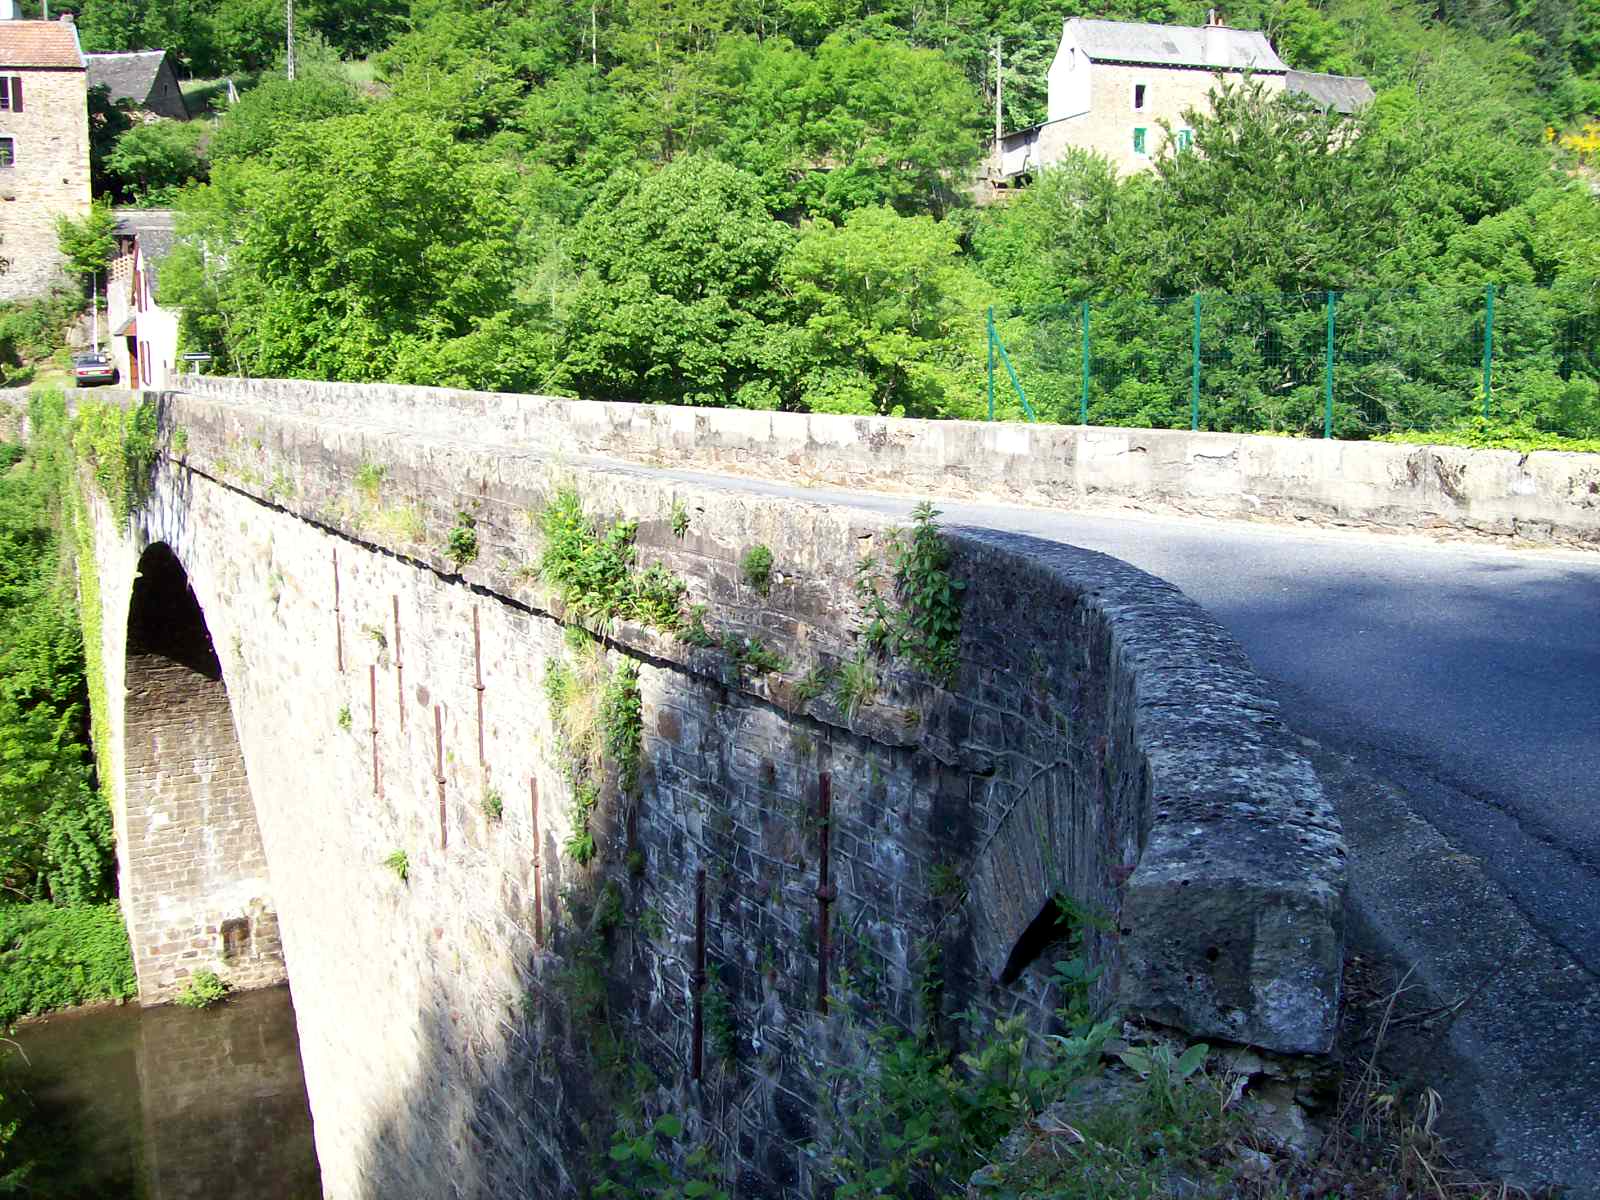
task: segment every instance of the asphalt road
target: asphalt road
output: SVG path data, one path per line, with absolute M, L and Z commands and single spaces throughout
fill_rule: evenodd
M 1557 1179 L 1575 1185 L 1571 1194 L 1600 1196 L 1600 1036 L 1587 1011 L 1600 995 L 1600 554 L 1512 548 L 1300 527 L 1137 515 L 1101 515 L 951 501 L 940 503 L 945 524 L 1005 529 L 1102 551 L 1175 583 L 1222 622 L 1243 645 L 1258 672 L 1274 684 L 1290 726 L 1325 750 L 1329 790 L 1346 792 L 1345 821 L 1354 859 L 1370 845 L 1372 862 L 1352 864 L 1352 900 L 1372 927 L 1386 928 L 1394 948 L 1429 967 L 1443 1002 L 1471 993 L 1481 1011 L 1452 1031 L 1462 1103 L 1486 1108 L 1467 1156 L 1526 1181 Z M 913 499 L 666 470 L 670 477 L 907 515 Z M 1487 990 L 1472 982 L 1515 961 Z

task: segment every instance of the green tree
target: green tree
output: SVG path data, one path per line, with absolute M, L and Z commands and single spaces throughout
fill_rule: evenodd
M 83 277 L 86 284 L 92 274 L 103 274 L 116 249 L 114 232 L 117 221 L 109 203 L 100 200 L 93 203 L 89 213 L 81 220 L 75 221 L 66 217 L 59 217 L 56 223 L 58 243 L 61 253 L 67 258 L 72 272 Z
M 942 214 L 957 203 L 957 192 L 982 153 L 981 123 L 972 89 L 938 53 L 870 39 L 832 35 L 811 56 L 782 47 L 752 47 L 725 56 L 726 87 L 740 100 L 729 112 L 723 155 L 761 176 L 773 206 L 837 218 L 852 209 L 888 203 L 901 212 Z
M 456 142 L 445 124 L 386 106 L 288 129 L 268 157 L 220 164 L 213 185 L 186 199 L 182 226 L 188 244 L 170 258 L 161 293 L 185 307 L 185 337 L 215 338 L 225 345 L 226 360 L 258 373 L 359 381 L 392 379 L 403 346 L 442 344 L 469 334 L 481 322 L 515 310 L 524 216 L 519 208 L 520 180 L 511 167 L 469 145 Z
M 886 207 L 855 209 L 840 226 L 823 219 L 808 225 L 781 264 L 781 280 L 804 320 L 789 338 L 802 406 L 811 410 L 922 416 L 976 416 L 981 380 L 977 351 L 983 345 L 977 284 L 957 265 L 958 247 L 954 229 L 927 216 L 903 217 Z
M 571 250 L 581 280 L 569 313 L 559 377 L 585 397 L 673 403 L 771 405 L 780 367 L 770 361 L 772 328 L 783 321 L 784 300 L 773 285 L 778 263 L 795 236 L 788 226 L 771 218 L 753 177 L 705 156 L 688 155 L 645 177 L 621 172 L 608 183 L 574 233 Z
M 1169 143 L 1157 159 L 1151 253 L 1159 293 L 1184 295 L 1197 291 L 1288 293 L 1346 288 L 1362 281 L 1388 247 L 1397 213 L 1396 186 L 1410 165 L 1391 141 L 1364 138 L 1362 126 L 1336 114 L 1319 111 L 1298 97 L 1269 93 L 1259 82 L 1221 83 L 1213 90 L 1211 112 L 1192 110 L 1185 115 L 1194 132 L 1194 153 L 1175 152 Z
M 223 115 L 210 139 L 209 156 L 213 163 L 267 154 L 287 130 L 296 126 L 331 117 L 348 115 L 358 110 L 360 103 L 347 81 L 324 73 L 294 80 L 275 77 L 263 80 L 258 86 L 246 92 Z
M 117 182 L 116 193 L 135 201 L 168 201 L 177 189 L 206 177 L 207 167 L 199 149 L 204 127 L 201 123 L 170 120 L 159 120 L 135 125 L 120 136 L 104 163 Z

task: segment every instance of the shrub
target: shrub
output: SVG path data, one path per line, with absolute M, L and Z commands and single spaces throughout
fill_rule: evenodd
M 102 1000 L 124 999 L 136 994 L 136 982 L 126 933 L 118 904 L 59 906 L 41 902 L 0 906 L 0 1027 L 21 1016 Z
M 220 1003 L 231 989 L 231 985 L 219 977 L 214 971 L 203 969 L 192 974 L 176 998 L 176 1004 L 195 1009 L 208 1008 Z
M 769 595 L 773 562 L 773 556 L 771 550 L 763 544 L 759 544 L 746 551 L 740 562 L 741 572 L 746 582 L 763 597 Z

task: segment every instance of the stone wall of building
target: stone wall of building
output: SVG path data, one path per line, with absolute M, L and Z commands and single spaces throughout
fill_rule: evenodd
M 1237 87 L 1245 78 L 1237 72 L 1221 73 L 1201 69 L 1095 63 L 1090 66 L 1089 111 L 1063 127 L 1070 146 L 1105 156 L 1124 174 L 1150 169 L 1169 139 L 1161 121 L 1169 123 L 1175 138 L 1178 131 L 1189 127 L 1186 111 L 1210 112 L 1212 92 L 1222 86 L 1224 80 Z M 1270 94 L 1283 91 L 1286 82 L 1282 74 L 1263 74 L 1250 77 Z M 1137 85 L 1145 86 L 1145 108 L 1141 111 L 1134 110 L 1134 92 Z M 1137 152 L 1134 147 L 1134 129 L 1145 129 L 1145 152 Z M 1177 152 L 1176 144 L 1165 152 Z
M 220 667 L 271 874 L 327 1195 L 568 1194 L 621 1109 L 683 1113 L 749 1195 L 811 1196 L 817 1161 L 803 1150 L 827 1125 L 817 1106 L 828 1071 L 865 1062 L 864 1032 L 884 1022 L 941 1025 L 967 1006 L 1047 1024 L 1056 999 L 1029 955 L 1048 946 L 1024 935 L 1058 895 L 1108 919 L 1089 939 L 1104 998 L 1200 1033 L 1301 1052 L 1327 1046 L 1337 999 L 1343 878 L 1337 826 L 1311 772 L 1230 638 L 1174 589 L 1102 555 L 1000 535 L 951 533 L 952 574 L 966 584 L 957 675 L 946 687 L 897 660 L 873 664 L 876 685 L 851 707 L 817 673 L 855 660 L 865 615 L 855 584 L 862 558 L 883 564 L 889 528 L 861 513 L 670 481 L 641 468 L 586 466 L 532 444 L 506 445 L 492 423 L 450 421 L 447 433 L 409 403 L 309 417 L 221 393 L 163 397 L 163 436 L 184 432 L 126 530 L 95 508 L 108 681 L 130 701 L 111 721 L 115 771 L 137 770 L 139 660 L 124 653 L 136 568 L 149 545 L 167 545 L 186 571 Z M 590 634 L 539 579 L 540 512 L 565 487 L 597 521 L 635 520 L 638 559 L 680 577 L 708 635 L 687 640 L 622 620 Z M 577 787 L 548 691 L 553 674 L 616 681 L 623 666 L 637 672 L 642 755 L 636 787 L 604 787 L 588 826 L 597 852 L 583 864 Z M 819 1006 L 823 779 L 830 790 L 828 1010 Z M 702 1078 L 692 1079 L 697 926 L 703 886 L 707 964 Z M 771 585 L 758 589 L 740 565 L 753 546 L 772 551 Z
M 79 220 L 88 214 L 91 202 L 86 83 L 83 69 L 16 68 L 0 65 L 0 74 L 18 76 L 23 80 L 24 110 L 0 112 L 0 136 L 13 139 L 14 163 L 0 171 L 0 302 L 32 298 L 72 284 L 58 247 L 56 220 L 61 217 Z

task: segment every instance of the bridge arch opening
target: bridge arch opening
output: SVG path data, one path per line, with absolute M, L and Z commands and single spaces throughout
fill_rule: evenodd
M 129 608 L 125 671 L 122 876 L 121 888 L 142 1004 L 173 1000 L 196 970 L 211 970 L 237 988 L 253 988 L 284 982 L 286 978 L 266 859 L 225 681 L 207 622 L 182 563 L 168 545 L 157 542 L 142 554 Z

